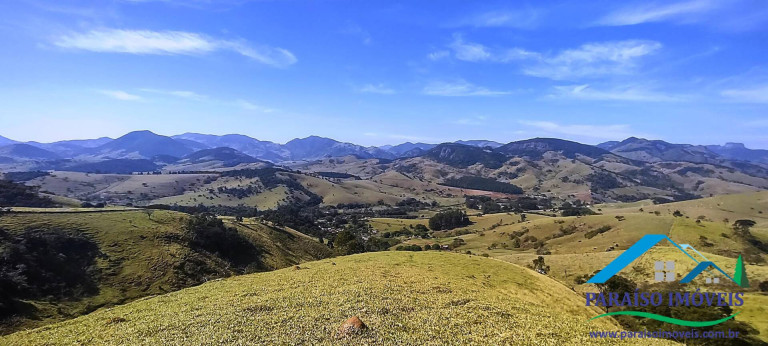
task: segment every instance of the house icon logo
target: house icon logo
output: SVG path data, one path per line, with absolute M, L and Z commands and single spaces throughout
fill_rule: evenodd
M 632 246 L 592 277 L 587 283 L 598 284 L 604 283 L 664 239 L 668 241 L 697 264 L 695 268 L 685 275 L 679 282 L 684 284 L 689 283 L 705 271 L 711 275 L 706 278 L 706 283 L 719 283 L 720 279 L 713 276 L 719 273 L 739 286 L 745 288 L 750 286 L 747 278 L 742 256 L 738 258 L 734 275 L 730 276 L 713 262 L 709 260 L 692 246 L 688 244 L 678 244 L 671 240 L 668 236 L 659 234 L 652 234 L 644 236 Z M 675 261 L 656 261 L 654 267 L 654 280 L 658 282 L 672 282 L 676 280 L 676 268 Z M 696 259 L 691 253 L 698 255 L 702 261 Z

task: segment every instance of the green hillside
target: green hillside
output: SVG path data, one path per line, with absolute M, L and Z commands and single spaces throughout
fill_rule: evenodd
M 196 285 L 209 280 L 246 272 L 272 270 L 330 256 L 330 249 L 312 239 L 258 223 L 244 224 L 225 223 L 224 227 L 234 226 L 237 231 L 228 242 L 221 239 L 228 234 L 223 228 L 207 228 L 208 233 L 197 233 L 198 239 L 208 239 L 209 244 L 200 246 L 193 242 L 187 226 L 190 216 L 182 213 L 155 210 L 150 216 L 143 211 L 128 211 L 36 213 L 32 212 L 6 214 L 0 217 L 0 256 L 15 256 L 15 261 L 6 263 L 0 269 L 0 280 L 15 282 L 20 287 L 25 282 L 5 275 L 16 271 L 19 265 L 29 268 L 25 274 L 28 281 L 43 277 L 18 293 L 7 311 L 0 300 L 0 312 L 7 316 L 0 324 L 0 331 L 5 333 L 22 328 L 34 327 L 82 315 L 106 306 L 120 304 L 142 297 L 161 294 Z M 249 250 L 252 256 L 245 257 L 229 254 L 215 246 Z M 60 252 L 59 256 L 49 256 L 48 252 Z M 49 283 L 51 277 L 62 282 Z M 36 269 L 47 265 L 51 268 Z
M 598 311 L 583 307 L 583 299 L 566 287 L 532 271 L 497 260 L 449 253 L 420 253 L 384 252 L 349 256 L 303 264 L 298 268 L 234 277 L 96 312 L 89 315 L 36 330 L 20 332 L 0 339 L 0 343 L 15 345 L 49 344 L 326 344 L 539 344 L 544 341 L 554 345 L 616 341 L 589 339 L 589 330 L 621 330 L 618 325 L 607 319 L 589 321 Z M 339 336 L 337 330 L 346 319 L 356 315 L 369 327 L 359 334 Z M 663 340 L 650 340 L 651 343 L 666 344 Z
M 760 331 L 759 338 L 768 342 L 768 327 L 763 318 L 765 296 L 757 291 L 757 284 L 768 279 L 768 254 L 754 239 L 765 243 L 768 238 L 768 192 L 718 196 L 682 202 L 663 204 L 643 203 L 599 205 L 592 209 L 603 214 L 572 217 L 550 217 L 528 214 L 526 221 L 521 221 L 519 213 L 500 213 L 469 217 L 473 224 L 450 232 L 433 232 L 432 239 L 405 238 L 400 246 L 438 244 L 451 247 L 456 252 L 484 255 L 523 266 L 529 266 L 541 255 L 549 269 L 548 276 L 579 292 L 595 289 L 590 285 L 579 285 L 576 280 L 604 267 L 646 234 L 665 234 L 679 244 L 690 244 L 729 273 L 733 273 L 738 255 L 743 255 L 748 264 L 747 273 L 752 286 L 747 292 L 747 302 L 737 320 L 746 322 Z M 642 256 L 622 271 L 621 275 L 639 284 L 653 284 L 653 266 L 656 259 L 675 260 L 678 265 L 678 280 L 696 264 L 665 241 Z M 395 219 L 380 218 L 369 220 L 372 226 L 381 231 L 388 231 L 427 221 L 422 219 L 404 221 Z M 733 222 L 740 219 L 754 220 L 756 224 L 750 229 L 753 240 L 748 239 L 733 228 Z M 693 284 L 704 285 L 703 278 L 698 278 Z

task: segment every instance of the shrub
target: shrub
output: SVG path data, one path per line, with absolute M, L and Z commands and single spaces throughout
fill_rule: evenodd
M 609 225 L 605 225 L 596 229 L 588 231 L 589 232 L 585 233 L 585 238 L 590 239 L 598 235 L 606 232 L 612 229 L 613 228 Z
M 422 247 L 418 245 L 410 244 L 412 245 L 403 245 L 396 247 L 396 250 L 399 251 L 423 251 Z

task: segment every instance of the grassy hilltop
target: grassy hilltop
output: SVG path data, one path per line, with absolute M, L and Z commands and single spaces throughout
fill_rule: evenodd
M 518 266 L 491 259 L 448 253 L 422 253 L 384 252 L 357 255 L 306 263 L 299 267 L 230 278 L 97 312 L 72 320 L 35 330 L 21 332 L 0 339 L 0 343 L 12 345 L 93 343 L 100 344 L 332 344 L 548 344 L 552 345 L 609 342 L 605 340 L 589 339 L 588 330 L 620 330 L 620 326 L 608 319 L 588 320 L 600 312 L 583 306 L 583 299 L 569 289 L 544 276 Z M 336 339 L 338 325 L 355 314 L 369 327 L 361 334 Z M 666 344 L 655 339 L 652 343 Z

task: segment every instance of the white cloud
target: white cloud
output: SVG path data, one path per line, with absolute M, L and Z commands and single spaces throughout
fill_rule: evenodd
M 474 62 L 478 61 L 491 60 L 493 57 L 486 47 L 480 44 L 468 42 L 464 42 L 462 35 L 454 35 L 454 41 L 449 46 L 453 51 L 455 57 L 460 60 Z
M 126 101 L 140 101 L 144 99 L 141 96 L 129 93 L 124 91 L 118 90 L 98 90 L 98 92 L 105 95 L 115 99 Z
M 211 105 L 229 107 L 235 107 L 250 111 L 256 111 L 266 113 L 271 113 L 279 110 L 266 107 L 241 99 L 223 99 L 213 98 L 193 91 L 183 90 L 168 90 L 149 88 L 138 89 L 144 96 L 129 93 L 124 91 L 116 90 L 98 90 L 99 93 L 121 100 L 136 101 L 142 101 L 149 98 L 150 94 L 157 95 L 175 97 Z
M 366 84 L 358 89 L 357 91 L 363 93 L 383 94 L 387 95 L 396 93 L 395 92 L 395 90 L 386 87 L 382 84 L 376 84 L 378 85 L 370 84 Z
M 462 80 L 454 82 L 434 82 L 429 84 L 423 89 L 423 93 L 427 95 L 440 96 L 498 96 L 512 93 L 509 91 L 498 91 L 490 90 L 486 88 L 474 85 Z
M 119 53 L 153 55 L 199 55 L 224 50 L 233 51 L 261 63 L 277 67 L 283 67 L 294 64 L 297 60 L 291 52 L 281 48 L 274 47 L 249 45 L 246 41 L 221 40 L 195 33 L 175 31 L 124 30 L 113 29 L 102 29 L 79 33 L 75 33 L 61 36 L 55 39 L 53 43 L 61 48 L 76 49 L 106 53 Z
M 257 111 L 265 113 L 271 113 L 277 110 L 269 108 L 268 108 L 260 106 L 245 100 L 236 100 L 233 104 L 245 110 L 253 111 Z
M 745 89 L 734 89 L 722 90 L 721 95 L 734 101 L 740 102 L 751 103 L 768 103 L 768 85 Z
M 446 58 L 450 56 L 450 52 L 445 50 L 439 50 L 441 51 L 436 51 L 429 54 L 428 55 L 427 57 L 431 60 L 435 61 L 440 60 Z
M 578 48 L 563 51 L 553 56 L 538 59 L 533 63 L 523 68 L 525 74 L 557 80 L 596 76 L 630 74 L 636 69 L 640 58 L 654 53 L 663 46 L 659 43 L 654 41 L 632 40 L 626 40 L 584 44 Z
M 146 88 L 144 89 L 139 89 L 142 91 L 152 93 L 167 95 L 183 98 L 194 100 L 202 100 L 207 99 L 207 95 L 202 95 L 192 91 L 180 90 L 170 90 L 152 89 Z
M 540 11 L 533 9 L 523 9 L 519 10 L 499 10 L 486 12 L 475 15 L 462 22 L 461 24 L 478 27 L 504 27 L 525 29 L 529 29 L 535 27 L 540 17 Z
M 681 101 L 683 97 L 666 95 L 654 92 L 641 87 L 633 86 L 627 86 L 603 90 L 596 89 L 587 84 L 581 85 L 559 86 L 555 87 L 556 93 L 550 96 L 555 97 L 588 100 L 628 101 L 659 102 Z
M 625 124 L 609 125 L 592 125 L 580 124 L 566 125 L 548 121 L 528 121 L 520 120 L 520 124 L 541 130 L 550 135 L 562 135 L 577 136 L 600 139 L 611 140 L 619 140 L 634 136 L 644 136 L 637 134 L 631 130 L 630 126 Z
M 547 54 L 531 51 L 517 47 L 509 49 L 493 49 L 478 43 L 468 42 L 460 35 L 454 35 L 454 41 L 447 46 L 452 50 L 454 58 L 462 61 L 475 62 L 517 63 L 521 64 L 523 73 L 533 76 L 559 80 L 608 75 L 630 74 L 635 71 L 641 58 L 653 54 L 663 46 L 658 42 L 643 40 L 631 40 L 588 43 L 573 49 L 569 49 L 553 54 Z
M 659 4 L 645 4 L 627 7 L 611 13 L 600 19 L 597 23 L 598 25 L 613 26 L 617 26 L 634 25 L 643 23 L 665 21 L 691 22 L 699 20 L 694 16 L 696 15 L 707 12 L 716 8 L 718 4 L 714 1 L 708 0 L 692 0 L 694 1 L 676 2 L 672 3 L 666 2 Z

